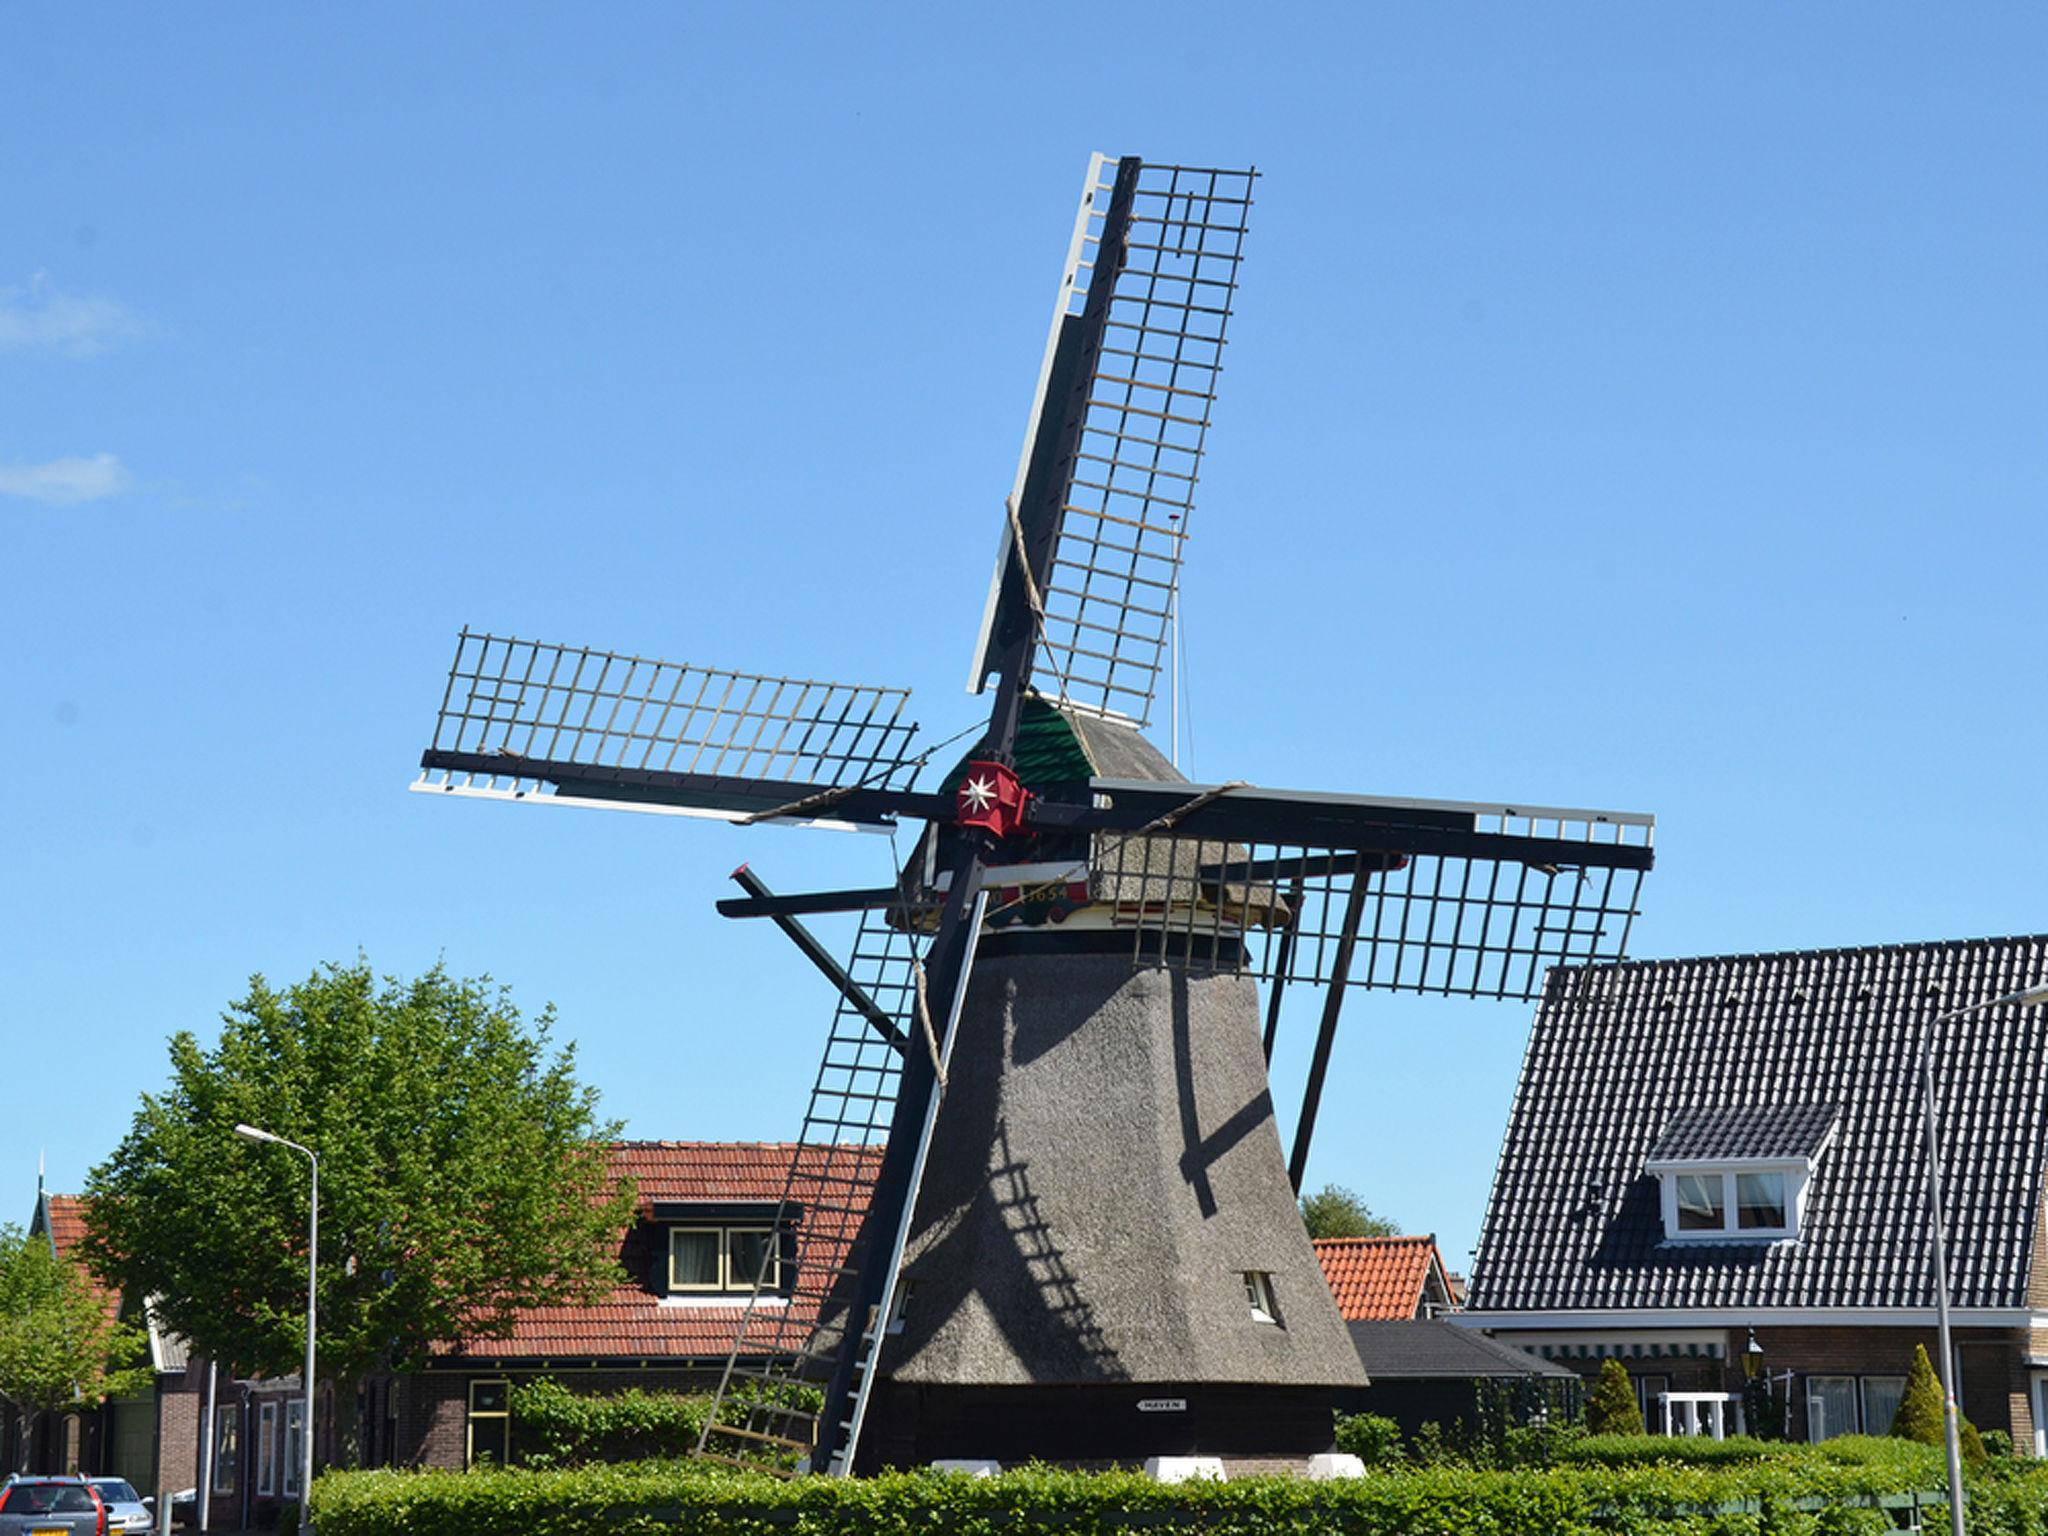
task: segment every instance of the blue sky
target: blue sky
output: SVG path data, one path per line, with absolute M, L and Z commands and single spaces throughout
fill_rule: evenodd
M 150 8 L 14 7 L 0 66 L 0 997 L 14 1107 L 0 1138 L 24 1218 L 38 1153 L 73 1188 L 164 1074 L 166 1032 L 211 1027 L 252 972 L 295 979 L 328 958 L 496 975 L 531 1009 L 552 1000 L 608 1110 L 640 1137 L 786 1137 L 794 1131 L 830 1000 L 777 936 L 710 912 L 742 858 L 783 889 L 884 875 L 886 841 L 434 801 L 406 794 L 460 624 L 722 665 L 909 685 L 934 738 L 975 717 L 963 678 L 1075 198 L 1090 150 L 1263 171 L 1184 597 L 1197 778 L 1655 811 L 1661 827 L 1634 951 L 1645 957 L 2031 931 L 2043 926 L 2042 508 L 2048 485 L 2048 136 L 2039 110 L 2048 14 L 2035 6 L 1109 6 L 1084 15 L 971 6 Z M 1475 1236 L 1531 1010 L 1359 995 L 1348 1008 L 1310 1180 L 1345 1182 L 1462 1261 Z M 1314 1000 L 1302 996 L 1274 1076 L 1284 1120 L 1297 1100 Z

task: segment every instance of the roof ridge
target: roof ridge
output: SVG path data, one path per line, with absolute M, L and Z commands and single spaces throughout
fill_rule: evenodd
M 2048 934 L 2012 934 L 1953 939 L 1928 939 L 1872 944 L 1773 950 L 1739 950 L 1706 955 L 1639 958 L 1609 962 L 1550 966 L 1550 973 L 1584 974 L 1625 972 L 1663 967 L 1716 963 L 1772 961 L 1802 958 L 1822 959 L 1848 955 L 1879 955 L 1968 950 L 2000 945 L 2048 945 Z

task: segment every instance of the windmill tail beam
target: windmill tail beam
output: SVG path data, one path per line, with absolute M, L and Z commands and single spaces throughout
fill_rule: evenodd
M 1348 896 L 1341 931 L 1297 1126 L 1289 1168 L 1289 1179 L 1297 1197 L 1303 1184 L 1313 1131 L 1364 909 L 1366 881 L 1354 876 Z
M 811 964 L 832 984 L 851 1007 L 900 1055 L 907 1050 L 908 1042 L 894 1021 L 845 970 L 831 953 L 794 916 L 771 913 L 772 919 Z M 731 878 L 757 900 L 773 902 L 776 895 L 744 863 L 732 872 Z

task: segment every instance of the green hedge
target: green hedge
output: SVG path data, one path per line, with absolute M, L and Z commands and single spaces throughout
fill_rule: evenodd
M 787 1481 L 690 1464 L 656 1463 L 544 1473 L 516 1469 L 473 1473 L 343 1472 L 319 1479 L 312 1508 L 320 1536 L 843 1536 L 921 1532 L 944 1536 L 1013 1536 L 1020 1530 L 1056 1530 L 1073 1536 L 1200 1531 L 1212 1536 L 1342 1533 L 1346 1536 L 1694 1536 L 1846 1536 L 1890 1530 L 1889 1513 L 1848 1501 L 1940 1486 L 1932 1457 L 1910 1454 L 1861 1462 L 1784 1456 L 1738 1468 L 1579 1466 L 1505 1472 L 1433 1467 L 1326 1484 L 1282 1477 L 1166 1487 L 1134 1473 L 1088 1474 L 1029 1469 L 981 1480 L 924 1473 L 845 1481 L 811 1478 Z M 2001 1536 L 2040 1536 L 2048 1506 L 2048 1478 L 1986 1484 L 1983 1530 Z M 1946 1516 L 1932 1509 L 1923 1518 L 1935 1527 Z
M 510 1398 L 514 1431 L 514 1460 L 522 1465 L 540 1468 L 576 1467 L 589 1462 L 683 1455 L 695 1448 L 712 1400 L 707 1396 L 630 1389 L 612 1394 L 579 1394 L 548 1377 L 513 1385 Z

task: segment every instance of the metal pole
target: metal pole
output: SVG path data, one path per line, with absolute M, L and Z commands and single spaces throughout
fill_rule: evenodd
M 302 1436 L 303 1463 L 300 1481 L 299 1526 L 301 1536 L 310 1536 L 312 1525 L 310 1517 L 310 1491 L 314 1467 L 314 1391 L 316 1343 L 317 1259 L 319 1205 L 318 1158 L 310 1149 L 300 1148 L 308 1156 L 311 1167 L 306 1338 L 303 1387 L 304 1393 Z
M 314 1426 L 317 1302 L 317 1264 L 319 1196 L 319 1159 L 313 1149 L 244 1122 L 234 1126 L 235 1134 L 248 1140 L 279 1145 L 307 1156 L 311 1168 L 306 1325 L 306 1341 L 302 1382 L 303 1392 L 299 1504 L 301 1536 L 310 1536 L 309 1500 L 314 1464 Z
M 1944 1395 L 1944 1430 L 1952 1536 L 1966 1536 L 1959 1433 L 1959 1410 L 1953 1386 L 1954 1381 L 1948 1281 L 1946 1273 L 1938 1133 L 1936 1123 L 1932 1044 L 1933 1030 L 1956 1015 L 1948 1014 L 1935 1018 L 1922 1033 L 1922 1069 L 1928 1180 L 1932 1236 L 1932 1250 L 1938 1321 L 1939 1375 Z
M 1960 1410 L 1955 1391 L 1955 1359 L 1951 1335 L 1949 1287 L 1946 1268 L 1932 1046 L 1935 1032 L 1944 1024 L 1981 1011 L 2008 1005 L 2026 1007 L 2048 1002 L 2048 983 L 1980 1001 L 1936 1016 L 1923 1029 L 1921 1059 L 1934 1278 L 1940 1359 L 1937 1369 L 1944 1396 L 1944 1430 L 1952 1536 L 1966 1536 L 1959 1431 Z
M 204 1423 L 201 1434 L 199 1476 L 196 1504 L 197 1529 L 203 1533 L 209 1529 L 216 1438 L 217 1392 L 217 1366 L 209 1357 Z

